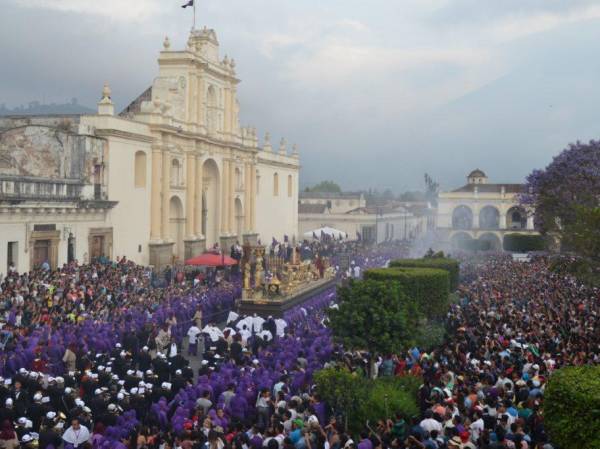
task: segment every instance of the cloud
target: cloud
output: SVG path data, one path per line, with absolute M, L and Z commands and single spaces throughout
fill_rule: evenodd
M 437 64 L 448 64 L 466 66 L 485 63 L 490 57 L 484 49 L 466 48 L 437 48 L 431 47 L 403 49 L 364 45 L 332 39 L 315 46 L 308 53 L 300 54 L 290 59 L 286 66 L 288 76 L 296 82 L 306 85 L 332 86 L 338 84 L 344 86 L 347 81 L 366 80 L 380 76 L 397 76 L 406 71 L 422 68 Z
M 502 19 L 489 28 L 489 33 L 495 41 L 504 42 L 515 40 L 533 34 L 549 31 L 560 26 L 589 20 L 600 19 L 600 5 L 592 5 L 565 12 L 538 12 L 529 15 L 513 16 Z
M 600 29 L 594 21 L 599 17 L 598 0 L 404 0 L 400 1 L 378 0 L 201 0 L 198 4 L 198 23 L 216 29 L 223 54 L 227 53 L 238 61 L 242 122 L 257 126 L 260 136 L 267 130 L 300 145 L 303 183 L 335 178 L 346 187 L 420 187 L 424 170 L 432 173 L 448 187 L 463 181 L 464 171 L 478 164 L 495 167 L 494 180 L 517 182 L 528 169 L 545 165 L 554 151 L 564 147 L 568 141 L 600 134 L 595 108 L 600 95 L 600 63 L 595 63 L 600 44 Z M 0 101 L 12 106 L 32 100 L 63 101 L 77 96 L 82 104 L 94 107 L 104 80 L 109 80 L 115 101 L 124 106 L 146 88 L 157 74 L 156 56 L 167 33 L 174 49 L 184 49 L 192 13 L 179 7 L 186 0 L 5 0 L 0 18 L 0 38 L 11 45 L 0 46 L 0 60 L 4 61 Z M 444 108 L 451 101 L 474 92 L 477 98 L 468 109 Z M 509 73 L 506 83 L 492 83 L 488 89 L 477 90 Z M 536 68 L 536 78 L 526 78 Z
M 116 21 L 137 22 L 141 22 L 157 15 L 161 9 L 159 0 L 10 0 L 19 7 L 34 9 L 38 10 L 43 9 L 77 14 L 101 16 Z

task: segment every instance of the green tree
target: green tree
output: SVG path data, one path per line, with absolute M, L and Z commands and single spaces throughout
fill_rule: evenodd
M 433 179 L 429 174 L 425 173 L 424 178 L 426 186 L 426 191 L 425 195 L 427 199 L 432 205 L 437 206 L 437 202 L 439 190 L 439 183 L 433 180 Z
M 373 380 L 352 373 L 345 368 L 328 368 L 315 372 L 314 380 L 318 394 L 333 410 L 336 415 L 342 414 L 345 426 L 352 433 L 357 433 L 364 428 L 366 421 L 375 422 L 379 419 L 392 418 L 396 413 L 400 413 L 409 418 L 418 414 L 418 409 L 416 401 L 418 388 L 422 381 L 421 377 L 405 376 L 401 378 L 380 378 Z
M 342 191 L 341 187 L 333 181 L 325 180 L 311 187 L 307 187 L 305 190 L 308 192 L 318 192 L 337 193 L 341 193 Z
M 414 337 L 417 333 L 420 314 L 416 301 L 403 292 L 398 282 L 368 280 L 352 282 L 348 287 L 342 287 L 338 288 L 339 309 L 329 309 L 330 326 L 335 339 L 340 342 L 348 349 L 367 349 L 372 352 L 381 354 L 398 353 L 404 350 L 414 342 Z
M 426 200 L 427 199 L 425 193 L 418 191 L 407 191 L 402 193 L 398 195 L 398 200 L 408 202 L 421 202 Z
M 576 206 L 576 217 L 574 222 L 565 226 L 563 234 L 563 243 L 567 248 L 571 249 L 582 256 L 588 258 L 597 263 L 600 263 L 600 207 L 589 208 L 591 207 Z
M 552 441 L 564 449 L 596 449 L 600 447 L 600 366 L 582 366 L 580 367 L 565 367 L 554 372 L 550 377 L 544 395 L 544 423 Z
M 367 380 L 364 378 L 352 373 L 348 369 L 327 368 L 316 372 L 314 376 L 314 380 L 318 394 L 333 410 L 335 414 L 342 414 L 344 418 L 346 428 L 360 428 L 360 414 L 367 396 Z
M 360 414 L 362 422 L 370 421 L 372 424 L 378 420 L 392 418 L 398 413 L 410 418 L 418 415 L 419 411 L 416 402 L 416 394 L 402 386 L 393 379 L 380 378 L 375 381 L 371 382 L 366 401 L 363 402 L 363 406 Z

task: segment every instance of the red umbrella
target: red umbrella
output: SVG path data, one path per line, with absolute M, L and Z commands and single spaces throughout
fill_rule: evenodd
M 236 265 L 238 261 L 228 256 L 214 253 L 207 252 L 199 256 L 189 259 L 185 261 L 185 265 L 202 266 L 209 266 L 213 267 L 220 266 L 227 266 Z

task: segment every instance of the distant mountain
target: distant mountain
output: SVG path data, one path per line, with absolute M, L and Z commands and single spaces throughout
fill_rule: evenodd
M 92 114 L 97 112 L 95 110 L 79 104 L 76 98 L 73 98 L 70 103 L 58 104 L 54 103 L 48 104 L 43 104 L 38 101 L 29 102 L 27 106 L 22 105 L 14 108 L 7 108 L 4 104 L 0 104 L 0 116 L 17 115 L 56 115 L 79 114 Z

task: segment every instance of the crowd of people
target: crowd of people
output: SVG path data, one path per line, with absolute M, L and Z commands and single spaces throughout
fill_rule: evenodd
M 543 390 L 549 374 L 561 365 L 600 362 L 600 341 L 594 330 L 598 323 L 598 292 L 581 287 L 574 279 L 552 273 L 543 257 L 529 263 L 515 262 L 498 254 L 474 261 L 462 260 L 464 280 L 459 290 L 461 301 L 451 307 L 446 322 L 448 336 L 441 346 L 429 352 L 414 348 L 402 355 L 344 357 L 344 349 L 335 344 L 326 323 L 326 311 L 335 300 L 335 289 L 324 291 L 302 305 L 287 311 L 282 321 L 230 315 L 240 287 L 238 278 L 210 287 L 181 279 L 156 288 L 151 271 L 123 259 L 114 263 L 81 266 L 74 263 L 55 271 L 45 269 L 25 274 L 10 272 L 0 284 L 0 305 L 4 313 L 0 365 L 0 448 L 83 448 L 322 449 L 426 448 L 437 449 L 547 449 L 551 446 L 543 426 Z M 331 410 L 319 397 L 311 380 L 314 371 L 344 361 L 351 369 L 372 376 L 422 376 L 423 382 L 418 394 L 419 416 L 402 416 L 393 412 L 358 435 L 350 435 L 336 410 Z M 333 265 L 341 253 L 351 253 L 352 265 L 361 269 L 383 265 L 407 252 L 404 244 L 358 249 L 330 241 Z M 216 325 L 229 320 L 225 330 Z M 319 254 L 318 243 L 310 248 Z
M 406 447 L 440 449 L 549 449 L 553 447 L 544 427 L 543 401 L 546 382 L 553 371 L 563 366 L 600 363 L 600 338 L 597 331 L 600 318 L 600 291 L 580 284 L 575 278 L 557 274 L 549 269 L 549 261 L 541 256 L 527 262 L 514 261 L 510 255 L 487 255 L 476 260 L 472 258 L 463 260 L 461 266 L 464 280 L 459 289 L 460 302 L 453 305 L 447 319 L 448 336 L 442 345 L 429 352 L 413 348 L 405 354 L 379 358 L 369 366 L 363 366 L 372 376 L 392 376 L 417 375 L 424 379 L 418 395 L 420 417 L 398 417 L 385 426 L 377 441 L 393 442 L 399 435 Z

